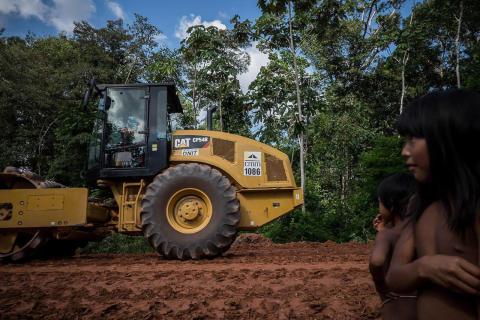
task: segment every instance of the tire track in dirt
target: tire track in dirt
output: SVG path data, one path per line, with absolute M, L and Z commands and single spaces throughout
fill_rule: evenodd
M 21 265 L 0 265 L 0 318 L 6 319 L 219 319 L 374 319 L 378 317 L 379 301 L 375 294 L 367 266 L 369 246 L 364 244 L 304 243 L 274 244 L 256 235 L 241 235 L 227 255 L 213 260 L 189 261 L 175 261 L 163 259 L 154 254 L 80 255 L 73 258 L 44 261 L 34 261 Z

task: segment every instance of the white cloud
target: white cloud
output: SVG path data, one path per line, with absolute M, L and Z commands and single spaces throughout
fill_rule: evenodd
M 59 31 L 65 31 L 69 33 L 73 31 L 75 21 L 79 21 L 88 19 L 92 13 L 96 10 L 95 6 L 91 0 L 53 0 L 47 5 L 41 0 L 0 0 L 0 13 L 7 14 L 19 14 L 21 17 L 26 18 L 35 17 L 48 24 L 53 26 Z
M 159 45 L 164 45 L 164 44 L 166 45 L 168 41 L 167 42 L 168 38 L 165 34 L 161 33 L 159 34 L 154 37 L 154 41 Z
M 7 14 L 8 14 L 17 10 L 16 8 L 16 4 L 12 1 L 6 0 L 0 0 L 0 13 Z
M 185 39 L 188 35 L 187 31 L 190 27 L 198 25 L 202 25 L 206 27 L 214 26 L 219 29 L 224 30 L 228 27 L 219 20 L 207 21 L 202 21 L 201 16 L 195 16 L 192 14 L 189 16 L 182 16 L 180 20 L 179 24 L 176 29 L 175 34 L 176 37 L 181 40 Z
M 48 7 L 40 0 L 0 0 L 0 13 L 7 14 L 18 14 L 23 17 L 26 18 L 32 17 L 36 17 L 43 21 L 45 15 L 48 11 Z
M 251 47 L 248 47 L 245 51 L 250 57 L 250 64 L 247 71 L 244 73 L 239 75 L 238 78 L 241 88 L 244 93 L 248 91 L 248 87 L 252 81 L 254 81 L 259 72 L 261 67 L 267 65 L 269 61 L 268 55 L 261 52 L 256 46 L 257 42 L 253 42 Z
M 74 26 L 74 22 L 78 21 L 87 20 L 90 16 L 96 9 L 92 1 L 93 0 L 53 0 L 54 5 L 50 11 L 50 15 L 48 20 L 50 24 L 54 26 L 58 31 L 65 31 L 69 33 L 73 31 Z
M 116 2 L 115 1 L 107 0 L 107 4 L 109 8 L 115 16 L 117 19 L 121 19 L 124 20 L 125 18 L 125 14 L 121 6 Z

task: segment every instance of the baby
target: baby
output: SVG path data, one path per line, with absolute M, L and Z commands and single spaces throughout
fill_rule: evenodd
M 382 319 L 415 319 L 415 313 L 416 295 L 399 295 L 389 290 L 385 282 L 385 277 L 389 267 L 392 254 L 395 244 L 408 220 L 408 204 L 416 190 L 416 185 L 414 177 L 410 174 L 404 173 L 397 173 L 388 177 L 381 182 L 378 188 L 379 213 L 374 220 L 374 227 L 378 232 L 375 240 L 375 244 L 371 254 L 369 267 L 378 293 L 382 301 Z

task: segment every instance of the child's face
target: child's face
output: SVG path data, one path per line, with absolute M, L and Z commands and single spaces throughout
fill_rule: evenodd
M 382 202 L 382 201 L 379 200 L 379 206 L 378 213 L 381 215 L 383 223 L 388 224 L 392 219 L 391 212 L 386 208 Z
M 413 174 L 415 178 L 418 182 L 423 183 L 428 182 L 430 178 L 430 167 L 428 150 L 426 141 L 424 138 L 408 137 L 404 146 L 402 150 L 402 155 L 404 158 L 407 166 L 409 170 Z

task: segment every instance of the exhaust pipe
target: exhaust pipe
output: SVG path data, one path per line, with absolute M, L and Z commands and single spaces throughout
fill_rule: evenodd
M 207 111 L 207 130 L 211 131 L 213 127 L 213 113 L 216 111 L 217 107 L 215 106 L 211 106 Z

